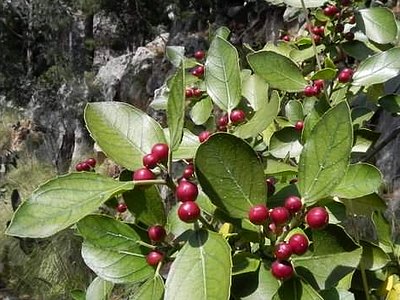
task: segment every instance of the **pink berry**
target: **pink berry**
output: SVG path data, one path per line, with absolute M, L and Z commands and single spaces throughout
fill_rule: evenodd
M 164 256 L 164 254 L 158 251 L 154 250 L 155 251 L 151 251 L 146 257 L 146 262 L 151 266 L 156 266 L 163 260 Z
M 154 225 L 149 228 L 147 232 L 148 232 L 148 236 L 150 240 L 155 242 L 159 242 L 163 241 L 166 236 L 166 231 L 163 226 L 159 225 Z
M 199 207 L 195 202 L 191 201 L 187 201 L 187 202 L 182 203 L 178 209 L 178 217 L 184 222 L 188 223 L 192 223 L 196 221 L 199 217 L 201 212 Z
M 309 227 L 313 229 L 321 229 L 327 225 L 329 221 L 329 215 L 327 211 L 324 207 L 314 207 L 309 210 L 306 215 L 305 220 Z
M 301 255 L 302 255 L 307 251 L 309 243 L 307 238 L 304 234 L 298 233 L 296 234 L 295 234 L 290 237 L 288 242 L 294 254 Z
M 244 111 L 240 109 L 236 109 L 232 111 L 229 117 L 232 123 L 236 125 L 245 121 L 246 115 Z
M 155 174 L 150 170 L 146 168 L 141 168 L 135 171 L 134 170 L 133 179 L 135 181 L 147 180 L 151 180 L 155 179 Z
M 290 218 L 290 214 L 288 210 L 284 207 L 276 207 L 275 209 L 274 207 L 270 213 L 270 217 L 273 222 L 277 225 L 281 225 L 287 223 Z
M 227 126 L 229 121 L 228 119 L 228 115 L 226 114 L 222 116 L 218 119 L 217 124 L 218 127 L 225 127 Z
M 185 181 L 181 180 L 176 190 L 176 196 L 179 201 L 184 202 L 191 201 L 195 201 L 198 195 L 198 186 L 193 183 L 189 181 Z
M 311 97 L 314 96 L 315 91 L 314 90 L 312 85 L 309 85 L 305 87 L 303 93 L 304 91 L 304 95 L 307 97 Z
M 338 81 L 342 83 L 346 83 L 352 80 L 353 73 L 352 69 L 346 68 L 339 73 L 338 77 Z
M 167 144 L 163 143 L 158 143 L 154 145 L 153 146 L 151 149 L 151 154 L 155 156 L 158 160 L 158 162 L 163 162 L 168 160 L 169 151 L 169 147 Z
M 301 120 L 300 120 L 296 122 L 294 126 L 294 129 L 299 132 L 301 132 L 302 131 L 304 126 L 304 122 Z
M 206 141 L 211 135 L 212 134 L 208 131 L 204 131 L 202 132 L 201 132 L 198 136 L 200 143 L 202 143 Z
M 268 208 L 264 205 L 262 204 L 258 204 L 260 205 L 256 205 L 250 208 L 248 215 L 250 222 L 256 225 L 261 225 L 265 223 L 267 221 L 269 214 Z
M 295 196 L 291 195 L 293 196 L 288 196 L 285 200 L 284 205 L 287 210 L 291 213 L 294 214 L 300 211 L 301 210 L 303 205 L 301 200 L 299 197 Z
M 280 280 L 285 280 L 291 278 L 293 275 L 294 271 L 293 267 L 291 263 L 287 261 L 281 261 L 277 260 L 272 263 L 271 268 L 272 275 L 276 278 Z

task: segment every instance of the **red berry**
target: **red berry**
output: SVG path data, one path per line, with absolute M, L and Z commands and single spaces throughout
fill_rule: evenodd
M 276 244 L 274 252 L 275 257 L 280 260 L 285 260 L 289 259 L 292 254 L 292 250 L 291 246 L 287 243 L 286 242 L 283 242 Z
M 353 73 L 352 69 L 346 68 L 339 73 L 338 77 L 338 81 L 342 83 L 346 83 L 350 81 L 352 79 Z
M 194 88 L 193 91 L 193 96 L 196 97 L 200 97 L 203 93 L 203 91 L 198 88 Z
M 274 194 L 275 190 L 275 178 L 271 177 L 270 177 L 266 179 L 267 189 L 267 196 L 272 196 Z
M 283 35 L 281 38 L 281 40 L 288 42 L 290 41 L 290 36 L 288 35 Z
M 203 60 L 205 56 L 205 52 L 203 50 L 199 50 L 195 52 L 194 55 L 195 59 L 198 60 Z
M 236 109 L 231 112 L 229 117 L 230 117 L 231 122 L 236 125 L 237 124 L 241 123 L 245 120 L 246 116 L 244 111 L 240 109 Z
M 355 36 L 354 33 L 349 31 L 350 32 L 348 32 L 344 34 L 344 38 L 349 41 L 353 41 Z
M 196 221 L 199 218 L 200 214 L 200 209 L 198 205 L 194 202 L 192 201 L 189 201 L 182 203 L 178 209 L 178 217 L 184 222 L 188 223 L 192 223 Z
M 167 144 L 163 143 L 154 144 L 151 150 L 151 154 L 155 156 L 158 160 L 158 162 L 160 162 L 167 161 L 169 152 L 169 147 Z
M 76 171 L 80 172 L 83 171 L 84 171 L 83 164 L 82 163 L 78 163 L 78 165 L 77 163 L 75 167 Z
M 280 280 L 284 280 L 288 279 L 292 277 L 294 272 L 293 267 L 291 263 L 287 261 L 281 261 L 277 260 L 272 263 L 271 268 L 272 275 L 276 278 Z
M 299 197 L 295 196 L 290 196 L 286 198 L 284 204 L 285 208 L 291 213 L 293 214 L 300 211 L 301 210 L 303 205 L 301 200 Z
M 318 79 L 313 81 L 313 85 L 319 89 L 320 92 L 324 87 L 325 82 L 324 81 L 323 79 Z
M 305 218 L 306 222 L 310 228 L 315 229 L 320 229 L 327 225 L 329 221 L 329 215 L 325 208 L 323 207 L 315 207 L 310 209 L 307 213 Z
M 194 168 L 193 164 L 190 164 L 186 166 L 183 172 L 183 178 L 189 179 L 189 178 L 193 177 L 194 173 Z
M 290 214 L 288 210 L 284 207 L 276 207 L 275 209 L 274 207 L 270 213 L 270 217 L 275 224 L 278 225 L 286 224 L 290 217 Z
M 332 5 L 329 5 L 323 9 L 324 14 L 327 16 L 331 17 L 338 13 L 339 11 L 339 10 L 336 6 Z
M 314 41 L 316 44 L 320 44 L 321 42 L 321 37 L 322 36 L 318 35 L 313 34 L 312 37 Z
M 303 254 L 307 251 L 309 243 L 307 238 L 304 234 L 298 233 L 296 234 L 295 234 L 290 237 L 288 242 L 291 247 L 293 253 L 298 255 L 302 255 Z
M 154 225 L 149 228 L 147 232 L 148 232 L 148 236 L 150 240 L 155 242 L 159 242 L 163 241 L 166 236 L 166 231 L 163 226 L 159 225 Z
M 81 167 L 83 171 L 90 171 L 92 167 L 85 161 L 86 162 L 82 162 L 81 165 Z
M 301 120 L 300 120 L 296 122 L 294 126 L 294 129 L 299 132 L 301 132 L 302 131 L 304 126 L 304 122 Z
M 185 91 L 185 97 L 188 98 L 194 97 L 193 96 L 193 89 L 191 88 L 186 88 Z
M 222 116 L 218 119 L 217 124 L 217 126 L 221 127 L 225 127 L 227 126 L 229 121 L 228 119 L 228 115 L 226 114 Z
M 146 260 L 148 264 L 152 266 L 156 266 L 163 260 L 164 256 L 164 254 L 158 251 L 154 250 L 155 251 L 151 251 L 146 257 Z
M 199 77 L 203 76 L 205 68 L 204 70 L 204 66 L 200 65 L 201 66 L 198 66 L 194 69 L 192 71 L 192 75 L 198 77 Z
M 315 90 L 314 92 L 313 86 L 309 85 L 305 87 L 303 93 L 304 91 L 304 95 L 307 97 L 311 97 L 314 96 Z
M 155 179 L 155 177 L 154 173 L 150 170 L 146 168 L 141 168 L 135 171 L 134 170 L 133 179 L 134 181 L 149 180 Z
M 348 23 L 351 24 L 355 24 L 356 22 L 356 18 L 353 14 L 353 16 L 350 16 Z
M 96 165 L 96 160 L 94 158 L 90 158 L 86 160 L 86 163 L 90 165 L 91 168 L 94 168 Z
M 265 205 L 261 204 L 260 205 L 256 205 L 250 208 L 248 215 L 250 222 L 251 222 L 256 225 L 261 225 L 265 223 L 267 221 L 269 214 L 268 208 Z
M 344 31 L 344 25 L 340 23 L 338 23 L 335 27 L 335 32 L 340 33 Z
M 198 195 L 198 186 L 193 183 L 189 181 L 180 181 L 180 182 L 176 190 L 176 196 L 179 201 L 184 202 L 191 201 L 195 201 Z
M 351 4 L 351 0 L 342 0 L 340 1 L 342 6 L 350 6 Z
M 127 205 L 124 203 L 119 203 L 116 208 L 116 210 L 120 213 L 122 213 L 126 211 L 127 209 Z
M 202 143 L 206 141 L 211 135 L 212 134 L 208 131 L 204 131 L 202 132 L 201 132 L 198 136 L 200 143 Z
M 156 167 L 159 161 L 157 157 L 153 154 L 148 154 L 143 157 L 143 165 L 147 168 L 151 169 Z

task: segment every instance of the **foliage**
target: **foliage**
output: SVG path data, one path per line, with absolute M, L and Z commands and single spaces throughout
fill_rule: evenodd
M 367 94 L 379 99 L 386 96 L 382 84 L 400 74 L 400 67 L 395 63 L 399 49 L 396 45 L 397 29 L 393 30 L 394 15 L 386 10 L 360 9 L 352 1 L 345 5 L 342 0 L 338 16 L 320 8 L 311 9 L 312 18 L 303 37 L 290 41 L 268 44 L 259 52 L 247 47 L 248 69 L 240 69 L 238 51 L 229 41 L 229 31 L 224 27 L 215 33 L 207 56 L 196 61 L 183 55 L 181 49 L 175 48 L 168 50 L 168 57 L 178 69 L 167 83 L 166 103 L 168 128 L 163 128 L 147 114 L 129 105 L 121 103 L 89 103 L 85 110 L 85 121 L 94 140 L 112 160 L 118 163 L 124 170 L 117 179 L 98 174 L 94 166 L 83 172 L 75 172 L 55 178 L 41 185 L 16 211 L 5 233 L 19 237 L 47 237 L 74 225 L 83 240 L 82 255 L 85 263 L 99 276 L 90 284 L 86 297 L 106 298 L 115 283 L 142 284 L 139 289 L 130 295 L 131 299 L 227 299 L 231 297 L 243 299 L 354 299 L 364 292 L 365 297 L 398 295 L 399 246 L 382 214 L 383 202 L 377 194 L 383 178 L 374 166 L 361 161 L 355 156 L 354 144 L 371 115 L 359 116 L 367 104 L 357 99 Z M 374 221 L 377 239 L 366 240 L 350 236 L 343 227 L 349 215 L 364 215 Z M 350 29 L 362 37 L 358 41 L 376 53 L 359 61 L 342 52 Z M 149 237 L 144 229 L 156 224 L 165 225 L 169 234 L 154 238 Z M 96 208 L 104 204 L 114 207 L 122 204 L 113 215 L 98 214 Z M 356 23 L 343 34 L 337 26 L 349 21 L 357 13 Z M 175 203 L 163 198 L 165 189 L 169 189 L 181 203 Z M 170 151 L 161 158 L 156 155 L 156 145 Z M 314 1 L 302 2 L 303 9 L 320 5 Z M 205 130 L 199 134 L 199 143 L 194 138 L 199 124 Z M 206 99 L 215 107 L 195 106 Z M 281 244 L 290 248 L 290 254 L 280 253 Z M 385 107 L 391 107 L 387 102 L 396 101 L 394 97 L 385 97 Z M 371 15 L 378 18 L 377 23 L 371 22 Z M 142 158 L 153 154 L 151 162 Z M 377 101 L 369 104 L 377 109 Z M 175 167 L 184 165 L 184 172 Z

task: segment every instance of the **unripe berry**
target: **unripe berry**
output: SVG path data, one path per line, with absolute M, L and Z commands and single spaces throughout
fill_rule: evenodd
M 262 204 L 258 204 L 260 205 L 256 205 L 250 208 L 248 215 L 250 222 L 256 225 L 261 225 L 265 223 L 267 221 L 269 214 L 268 208 L 264 205 Z
M 187 202 L 182 203 L 178 209 L 178 217 L 184 222 L 188 223 L 192 223 L 196 221 L 199 217 L 201 212 L 199 207 L 196 203 L 196 202 L 191 201 L 187 201 Z
M 198 186 L 193 183 L 189 181 L 185 181 L 181 180 L 176 190 L 176 196 L 179 201 L 184 202 L 191 201 L 195 201 L 198 195 Z
M 150 240 L 155 242 L 159 242 L 163 241 L 166 236 L 166 232 L 163 226 L 159 225 L 153 225 L 155 226 L 151 226 L 148 230 L 148 236 Z
M 195 59 L 198 60 L 203 60 L 205 56 L 205 51 L 201 50 L 199 50 L 195 52 L 194 55 Z
M 156 167 L 159 161 L 157 157 L 153 154 L 150 153 L 150 154 L 145 155 L 143 158 L 143 165 L 147 168 L 151 169 Z
M 124 203 L 119 203 L 116 208 L 117 212 L 122 213 L 126 211 L 127 209 L 127 205 Z
M 304 126 L 304 122 L 301 120 L 300 120 L 296 122 L 294 126 L 294 129 L 299 132 L 301 132 L 302 131 Z
M 309 210 L 306 215 L 305 220 L 308 226 L 313 229 L 320 229 L 324 227 L 328 224 L 329 220 L 329 215 L 325 208 L 323 207 L 314 207 Z
M 290 218 L 290 214 L 288 210 L 284 207 L 276 207 L 275 209 L 274 207 L 270 213 L 270 217 L 273 222 L 277 225 L 281 225 L 287 223 Z
M 151 180 L 155 179 L 155 174 L 150 170 L 146 168 L 141 168 L 135 171 L 134 170 L 133 176 L 133 180 L 136 181 L 147 180 Z
M 212 134 L 208 131 L 204 131 L 202 132 L 201 132 L 198 136 L 200 143 L 202 143 L 206 141 L 211 135 Z
M 232 111 L 229 117 L 231 121 L 234 125 L 236 125 L 245 121 L 246 115 L 244 111 L 240 109 L 236 109 Z
M 288 196 L 285 200 L 284 206 L 290 213 L 294 214 L 298 212 L 302 209 L 302 202 L 300 198 L 296 196 Z
M 169 147 L 167 144 L 163 143 L 159 143 L 154 145 L 153 146 L 151 149 L 151 154 L 155 156 L 158 160 L 158 162 L 162 162 L 167 161 L 169 152 Z
M 282 242 L 275 245 L 275 247 L 274 254 L 277 259 L 281 260 L 285 260 L 289 259 L 292 254 L 292 250 L 291 245 L 285 242 Z
M 291 247 L 293 253 L 298 255 L 302 255 L 307 251 L 309 243 L 307 238 L 304 234 L 298 233 L 296 234 L 295 234 L 290 237 L 288 242 Z
M 164 256 L 164 254 L 158 251 L 154 250 L 155 251 L 151 251 L 146 257 L 146 262 L 151 266 L 156 266 L 163 260 Z
M 293 267 L 291 263 L 286 261 L 281 261 L 277 260 L 272 263 L 271 268 L 272 275 L 276 278 L 280 280 L 284 280 L 288 279 L 292 277 L 294 272 Z

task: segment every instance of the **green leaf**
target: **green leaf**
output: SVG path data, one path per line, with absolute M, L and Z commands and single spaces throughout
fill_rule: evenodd
M 313 231 L 313 250 L 302 256 L 293 257 L 293 262 L 296 269 L 297 273 L 310 282 L 316 282 L 321 289 L 327 289 L 336 285 L 340 280 L 357 267 L 361 258 L 362 249 L 358 247 L 350 237 L 346 233 L 343 228 L 335 225 L 329 225 L 323 230 L 317 230 Z
M 358 60 L 362 61 L 369 57 L 370 56 L 375 54 L 377 52 L 374 52 L 371 48 L 367 47 L 365 43 L 364 43 L 360 41 L 354 40 L 350 42 L 341 43 L 341 47 L 342 47 L 344 52 L 350 56 L 353 57 Z
M 354 74 L 352 84 L 358 86 L 368 86 L 379 83 L 382 83 L 396 76 L 400 73 L 400 60 L 397 58 L 400 57 L 400 47 L 396 47 L 391 49 L 374 55 L 368 58 L 361 62 L 357 70 Z
M 299 169 L 299 190 L 305 202 L 311 204 L 328 195 L 340 182 L 347 170 L 353 139 L 353 133 L 349 105 L 345 102 L 341 102 L 335 107 L 334 107 L 322 116 L 321 120 L 316 124 L 306 142 L 300 156 Z M 330 134 L 325 134 L 330 131 Z
M 313 49 L 311 40 L 312 39 L 308 38 L 307 39 L 309 42 L 310 46 L 307 48 L 299 50 L 300 49 L 294 49 L 290 52 L 290 56 L 295 62 L 300 63 L 312 58 L 315 57 L 314 49 Z M 316 47 L 316 51 L 319 55 L 326 48 L 325 45 L 321 44 L 323 45 L 317 45 Z
M 283 162 L 272 159 L 268 159 L 267 162 L 267 166 L 265 170 L 265 173 L 269 175 L 278 175 L 283 174 L 288 175 L 297 174 L 297 167 L 291 165 Z
M 193 122 L 197 125 L 201 125 L 205 123 L 209 118 L 212 112 L 213 108 L 213 104 L 210 98 L 209 97 L 205 97 L 194 104 L 190 112 L 190 116 Z
M 370 120 L 370 119 L 374 113 L 375 112 L 366 107 L 356 107 L 352 109 L 351 114 L 352 119 L 353 123 L 353 126 L 357 129 L 364 126 L 364 123 Z
M 72 290 L 70 293 L 72 299 L 75 300 L 85 300 L 86 298 L 86 293 L 84 291 L 76 289 L 77 290 Z
M 154 269 L 147 264 L 145 257 L 147 250 L 143 249 L 138 243 L 140 236 L 130 226 L 112 218 L 107 216 L 95 215 L 89 215 L 77 223 L 78 232 L 84 237 L 84 242 L 82 246 L 82 256 L 86 264 L 100 277 L 108 281 L 116 283 L 121 283 L 136 282 L 144 280 L 154 274 Z
M 246 98 L 249 102 L 253 110 L 257 111 L 264 107 L 266 102 L 268 102 L 268 89 L 269 91 L 268 85 L 265 81 L 256 74 L 251 74 L 253 75 L 248 76 L 246 80 L 243 81 L 242 86 L 242 96 Z
M 193 227 L 193 224 L 183 222 L 179 219 L 178 214 L 178 209 L 180 205 L 180 203 L 178 203 L 171 207 L 171 208 L 169 212 L 168 211 L 167 221 L 167 225 L 166 231 L 174 236 L 174 238 L 177 238 L 183 235 L 182 239 L 185 240 L 187 235 Z
M 231 217 L 240 218 L 247 217 L 249 209 L 256 204 L 265 202 L 266 190 L 264 179 L 263 167 L 251 146 L 241 139 L 226 133 L 218 133 L 213 135 L 205 142 L 200 145 L 196 153 L 195 160 L 195 167 L 198 180 L 203 190 L 217 207 L 229 213 Z
M 172 157 L 174 160 L 187 159 L 193 158 L 197 149 L 200 144 L 198 137 L 186 129 L 184 129 L 183 134 L 182 142 L 179 146 L 179 148 L 172 153 Z M 169 138 L 169 133 L 167 128 L 163 130 L 167 139 Z
M 279 95 L 277 91 L 273 91 L 271 98 L 269 100 L 265 99 L 262 103 L 259 103 L 259 108 L 254 114 L 250 120 L 242 125 L 237 126 L 235 129 L 234 134 L 244 139 L 252 137 L 255 137 L 267 128 L 273 121 L 277 117 L 280 107 L 280 100 Z
M 272 299 L 275 300 L 322 300 L 323 298 L 313 289 L 311 285 L 297 277 L 295 277 L 288 280 L 283 282 L 283 283 Z
M 91 283 L 88 288 L 86 292 L 86 300 L 108 300 L 111 295 L 112 290 L 114 286 L 115 285 L 111 282 L 104 280 L 99 277 L 96 277 Z
M 400 95 L 396 95 L 392 94 L 390 95 L 386 95 L 382 97 L 378 100 L 379 105 L 383 107 L 383 108 L 391 113 L 400 114 Z
M 237 275 L 250 272 L 256 272 L 259 267 L 260 263 L 260 259 L 256 255 L 246 252 L 239 252 L 234 255 L 232 259 L 233 261 L 233 266 L 232 273 L 233 275 Z
M 287 127 L 274 133 L 270 140 L 269 151 L 274 157 L 279 158 L 294 157 L 298 157 L 302 151 L 303 147 L 300 142 L 300 133 L 291 127 Z
M 87 215 L 94 211 L 107 200 L 113 196 L 134 188 L 134 182 L 119 182 L 110 178 L 95 173 L 87 172 L 82 173 L 74 173 L 61 176 L 46 182 L 33 192 L 29 199 L 22 203 L 18 208 L 14 215 L 10 225 L 7 229 L 6 234 L 15 236 L 24 237 L 39 238 L 48 237 L 60 231 L 69 227 Z
M 138 168 L 142 167 L 142 158 L 145 154 L 150 153 L 151 147 L 157 143 L 165 143 L 165 138 L 162 129 L 159 124 L 145 113 L 134 107 L 128 104 L 120 102 L 98 102 L 96 103 L 88 103 L 85 109 L 85 118 L 86 124 L 91 135 L 104 153 L 116 163 L 130 170 L 134 170 Z
M 343 198 L 355 198 L 377 192 L 382 183 L 382 176 L 380 172 L 377 168 L 372 165 L 365 163 L 357 163 L 359 164 L 350 165 L 344 177 L 338 186 L 332 191 L 331 195 L 336 196 Z
M 311 78 L 311 80 L 323 79 L 324 80 L 334 80 L 336 77 L 337 70 L 336 69 L 328 68 L 323 68 L 325 69 L 318 70 Z
M 363 250 L 362 253 L 362 258 L 360 262 L 360 266 L 367 270 L 374 271 L 381 269 L 387 265 L 390 261 L 390 257 L 379 247 L 370 243 L 365 241 L 360 241 Z
M 378 195 L 374 193 L 368 195 L 357 198 L 351 199 L 340 199 L 345 205 L 349 214 L 354 215 L 360 215 L 369 216 L 375 211 L 380 210 L 382 211 L 386 209 L 386 205 L 383 199 L 378 196 Z
M 321 117 L 331 108 L 329 104 L 325 101 L 321 99 L 316 102 L 313 100 L 318 100 L 314 97 L 311 97 L 308 101 L 304 103 L 304 112 L 309 111 L 305 119 L 304 123 L 304 127 L 302 133 L 302 142 L 307 141 L 307 140 L 316 124 L 320 121 Z
M 161 196 L 156 186 L 151 186 L 147 188 L 137 187 L 130 191 L 125 192 L 123 195 L 124 200 L 128 207 L 128 208 L 134 215 L 137 220 L 149 226 L 156 224 L 165 225 L 166 221 L 166 215 L 164 207 Z
M 337 288 L 333 288 L 326 290 L 322 290 L 320 293 L 324 300 L 355 300 L 354 295 L 354 294 L 346 290 L 341 289 Z
M 379 242 L 379 244 L 382 248 L 382 246 L 386 249 L 391 249 L 393 245 L 392 233 L 391 226 L 381 211 L 375 211 L 372 216 L 372 220 L 375 226 L 376 231 Z
M 225 27 L 226 26 L 222 26 L 220 27 L 215 31 L 214 35 L 217 36 L 218 36 L 226 40 L 227 40 L 230 34 L 230 32 L 229 28 Z
M 291 100 L 286 104 L 285 109 L 285 114 L 291 124 L 295 124 L 297 121 L 302 120 L 304 119 L 303 108 L 302 104 L 300 101 L 296 100 Z
M 183 134 L 183 130 L 185 117 L 185 69 L 181 66 L 176 72 L 174 76 L 171 81 L 171 85 L 169 94 L 168 98 L 167 111 L 167 118 L 169 131 L 170 145 L 170 149 L 173 151 L 177 150 L 181 142 Z
M 209 49 L 205 65 L 205 81 L 207 92 L 216 105 L 223 110 L 229 112 L 239 104 L 241 93 L 241 84 L 239 62 L 238 54 L 236 48 L 220 36 L 216 36 L 213 40 Z
M 298 66 L 290 59 L 284 56 L 271 51 L 260 51 L 260 52 L 248 54 L 247 59 L 253 71 L 266 81 L 271 87 L 290 92 L 297 92 L 302 91 L 307 84 L 307 82 L 304 78 Z
M 231 254 L 231 250 L 228 244 L 221 235 L 210 231 L 200 230 L 192 233 L 188 241 L 180 251 L 170 269 L 166 283 L 165 300 L 210 299 L 221 299 L 219 300 L 229 299 L 230 291 L 232 267 Z
M 152 278 L 149 279 L 143 284 L 140 287 L 135 293 L 135 294 L 129 297 L 129 300 L 161 300 L 163 299 L 164 289 L 164 283 L 162 277 L 159 275 L 157 275 Z
M 185 47 L 181 46 L 167 46 L 166 49 L 166 56 L 169 61 L 176 67 L 179 67 L 182 61 L 184 61 L 185 57 Z
M 323 0 L 304 0 L 304 4 L 306 8 L 322 7 L 321 6 L 326 2 Z M 284 0 L 284 2 L 286 5 L 298 8 L 302 8 L 302 1 L 300 0 Z
M 373 8 L 363 9 L 359 10 L 357 18 L 357 24 L 370 40 L 380 44 L 385 44 L 394 42 L 397 36 L 397 28 L 396 21 L 395 17 L 393 13 L 390 9 L 382 7 L 371 7 Z

